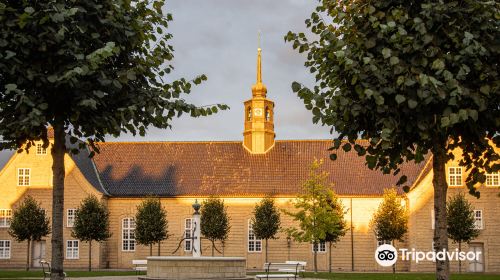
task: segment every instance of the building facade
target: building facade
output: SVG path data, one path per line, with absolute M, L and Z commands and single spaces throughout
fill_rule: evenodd
M 192 203 L 214 195 L 223 198 L 228 208 L 231 228 L 227 242 L 222 246 L 218 243 L 219 255 L 247 257 L 247 269 L 261 269 L 264 262 L 264 242 L 254 237 L 250 222 L 254 205 L 266 196 L 273 196 L 280 208 L 292 210 L 291 201 L 300 193 L 303 182 L 307 179 L 310 165 L 314 159 L 325 159 L 323 169 L 329 173 L 329 180 L 346 209 L 345 217 L 349 230 L 332 249 L 332 268 L 336 271 L 389 271 L 375 263 L 374 252 L 379 244 L 370 225 L 371 217 L 381 202 L 384 189 L 393 187 L 399 178 L 367 169 L 362 158 L 353 153 L 339 152 L 337 161 L 328 160 L 331 140 L 275 140 L 274 125 L 274 104 L 267 96 L 267 89 L 262 82 L 261 67 L 261 50 L 258 49 L 257 83 L 252 87 L 252 98 L 244 103 L 244 126 L 243 141 L 207 142 L 130 142 L 100 143 L 101 153 L 90 159 L 86 150 L 77 155 L 65 155 L 66 169 L 64 215 L 65 224 L 64 228 L 65 268 L 85 268 L 88 263 L 88 244 L 70 237 L 76 208 L 87 195 L 94 195 L 105 202 L 110 212 L 111 239 L 92 246 L 93 268 L 132 268 L 132 259 L 143 259 L 149 255 L 149 247 L 137 245 L 134 238 L 134 219 L 138 204 L 147 196 L 158 196 L 167 211 L 170 238 L 160 244 L 161 255 L 191 255 L 190 240 L 182 240 L 191 230 Z M 52 177 L 50 152 L 39 143 L 27 153 L 14 153 L 0 172 L 0 268 L 24 267 L 26 261 L 27 243 L 15 241 L 7 232 L 12 212 L 28 194 L 38 200 L 51 218 L 52 208 Z M 486 184 L 478 186 L 482 198 L 467 197 L 475 209 L 476 223 L 482 234 L 469 244 L 463 245 L 463 250 L 482 251 L 482 259 L 476 262 L 464 262 L 464 270 L 475 272 L 500 272 L 500 220 L 499 173 L 488 174 Z M 413 248 L 424 251 L 432 251 L 433 219 L 432 156 L 421 163 L 405 163 L 401 172 L 407 176 L 412 189 L 406 194 L 400 192 L 410 213 L 409 231 L 403 242 L 394 244 L 399 248 Z M 280 262 L 291 260 L 307 261 L 309 270 L 312 266 L 313 246 L 287 239 L 285 233 L 278 233 L 278 239 L 269 241 L 269 262 Z M 467 191 L 465 184 L 465 170 L 454 161 L 446 164 L 450 195 Z M 41 241 L 34 243 L 31 249 L 31 266 L 38 267 L 41 259 L 51 259 L 50 235 Z M 396 266 L 398 271 L 434 271 L 433 262 L 419 262 L 399 261 Z M 318 268 L 328 270 L 328 244 L 319 244 Z M 282 227 L 293 226 L 293 220 L 282 214 Z M 206 255 L 210 254 L 210 242 L 206 241 L 201 244 Z M 458 263 L 452 262 L 452 270 L 458 270 Z M 450 242 L 450 248 L 454 251 L 455 245 Z

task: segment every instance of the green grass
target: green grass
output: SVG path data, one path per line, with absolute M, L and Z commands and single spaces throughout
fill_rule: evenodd
M 123 276 L 136 275 L 136 272 L 132 271 L 90 271 L 92 272 L 84 271 L 66 271 L 68 277 L 87 277 L 110 276 Z M 0 269 L 0 279 L 9 279 L 39 277 L 43 277 L 43 272 L 40 270 L 33 271 L 11 270 L 4 271 Z
M 307 272 L 309 273 L 305 273 L 305 277 L 326 279 L 345 280 L 435 280 L 435 274 L 425 273 L 398 273 L 394 274 L 390 273 L 335 273 L 319 272 L 317 275 L 311 272 Z M 500 280 L 500 275 L 482 274 L 464 274 L 458 275 L 456 274 L 451 276 L 450 280 Z
M 398 273 L 394 274 L 390 273 L 336 273 L 320 272 L 316 274 L 312 272 L 306 272 L 304 277 L 311 278 L 325 279 L 346 280 L 435 280 L 435 275 L 430 273 Z M 456 274 L 452 275 L 450 279 L 453 280 L 500 280 L 500 275 L 486 274 L 469 274 L 465 273 L 460 275 Z M 247 275 L 265 274 L 266 273 L 260 272 L 252 272 Z

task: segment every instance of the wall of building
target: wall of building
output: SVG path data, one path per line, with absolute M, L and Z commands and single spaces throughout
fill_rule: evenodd
M 16 209 L 28 194 L 41 204 L 50 220 L 52 216 L 52 173 L 51 168 L 52 162 L 49 150 L 46 155 L 36 155 L 34 146 L 29 153 L 20 153 L 13 156 L 0 173 L 0 209 Z M 86 180 L 69 156 L 66 156 L 65 161 L 66 174 L 65 185 L 64 206 L 65 210 L 64 215 L 64 250 L 66 250 L 66 241 L 76 239 L 71 236 L 71 227 L 67 227 L 67 209 L 73 208 L 77 208 L 82 200 L 90 194 L 97 195 L 100 199 L 103 195 L 96 191 Z M 27 242 L 16 242 L 13 237 L 8 234 L 8 228 L 0 227 L 0 240 L 11 240 L 11 255 L 10 259 L 0 259 L 0 267 L 23 267 L 26 265 L 27 253 Z M 88 244 L 84 242 L 79 242 L 79 259 L 65 259 L 64 263 L 65 267 L 80 268 L 88 267 Z M 17 179 L 17 168 L 30 168 L 31 172 L 29 186 L 18 186 Z M 101 266 L 101 250 L 100 245 L 94 242 L 92 252 L 93 267 L 97 268 Z M 40 241 L 45 243 L 45 259 L 50 262 L 51 250 L 51 233 Z
M 500 272 L 500 241 L 499 237 L 500 227 L 500 200 L 498 187 L 488 187 L 483 184 L 476 185 L 478 189 L 481 193 L 481 197 L 478 199 L 468 194 L 468 190 L 465 184 L 465 179 L 467 174 L 463 168 L 462 181 L 462 186 L 458 187 L 449 187 L 448 192 L 448 198 L 460 192 L 464 193 L 466 198 L 473 206 L 474 210 L 482 210 L 483 220 L 483 228 L 480 232 L 479 237 L 472 241 L 473 244 L 482 244 L 484 249 L 483 253 L 484 259 L 484 271 L 489 272 Z M 410 230 L 409 239 L 409 249 L 414 248 L 419 251 L 431 251 L 433 244 L 433 237 L 434 231 L 432 227 L 434 200 L 432 182 L 433 172 L 431 171 L 422 181 L 418 187 L 413 190 L 408 194 L 411 212 L 409 226 Z M 435 271 L 435 263 L 428 261 L 424 261 L 417 264 L 413 262 L 409 266 L 410 271 Z M 449 266 L 452 271 L 458 271 L 458 261 L 452 261 Z M 449 162 L 446 166 L 447 173 L 450 167 L 458 167 L 458 160 Z M 458 245 L 449 240 L 449 250 L 454 251 L 458 249 Z M 468 271 L 469 266 L 469 262 L 465 261 L 462 264 L 462 271 Z M 469 244 L 462 244 L 462 251 L 469 251 Z

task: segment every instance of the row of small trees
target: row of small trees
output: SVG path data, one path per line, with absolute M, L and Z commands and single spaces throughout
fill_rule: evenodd
M 309 177 L 304 183 L 302 193 L 292 202 L 295 212 L 278 208 L 273 198 L 267 196 L 255 205 L 251 222 L 255 237 L 265 241 L 265 261 L 268 262 L 268 239 L 277 239 L 277 234 L 281 231 L 296 241 L 312 243 L 315 249 L 313 262 L 315 272 L 317 270 L 317 251 L 321 242 L 329 242 L 329 271 L 331 271 L 332 257 L 332 246 L 344 236 L 348 228 L 344 216 L 347 211 L 328 183 L 328 173 L 320 170 L 323 161 L 315 160 L 311 167 Z M 73 237 L 89 243 L 89 260 L 88 269 L 91 270 L 92 250 L 92 241 L 100 242 L 108 239 L 111 235 L 109 228 L 109 213 L 105 204 L 92 195 L 83 200 L 77 209 L 72 233 Z M 409 213 L 395 189 L 386 189 L 384 193 L 383 201 L 372 218 L 371 225 L 378 240 L 392 242 L 396 240 L 402 241 L 408 230 Z M 135 236 L 137 244 L 148 246 L 151 256 L 154 244 L 158 244 L 158 255 L 160 255 L 160 243 L 169 238 L 168 229 L 167 211 L 163 208 L 159 199 L 151 197 L 144 200 L 137 206 Z M 31 242 L 39 240 L 50 233 L 49 221 L 45 212 L 33 198 L 28 196 L 14 212 L 9 232 L 18 242 L 28 241 L 26 270 L 29 270 Z M 468 242 L 478 236 L 479 232 L 476 228 L 472 207 L 462 193 L 450 198 L 447 204 L 448 236 L 461 247 L 462 242 Z M 216 249 L 215 242 L 220 241 L 223 247 L 231 228 L 227 209 L 222 199 L 213 197 L 203 200 L 201 211 L 201 235 L 211 243 L 213 257 Z M 281 228 L 281 211 L 297 222 L 297 226 Z M 461 262 L 458 269 L 461 270 Z

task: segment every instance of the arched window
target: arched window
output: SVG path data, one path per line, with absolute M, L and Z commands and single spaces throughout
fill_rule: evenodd
M 266 106 L 265 114 L 266 120 L 267 121 L 269 121 L 271 118 L 271 113 L 268 107 Z
M 247 109 L 247 121 L 251 121 L 252 115 L 252 111 L 250 105 Z

